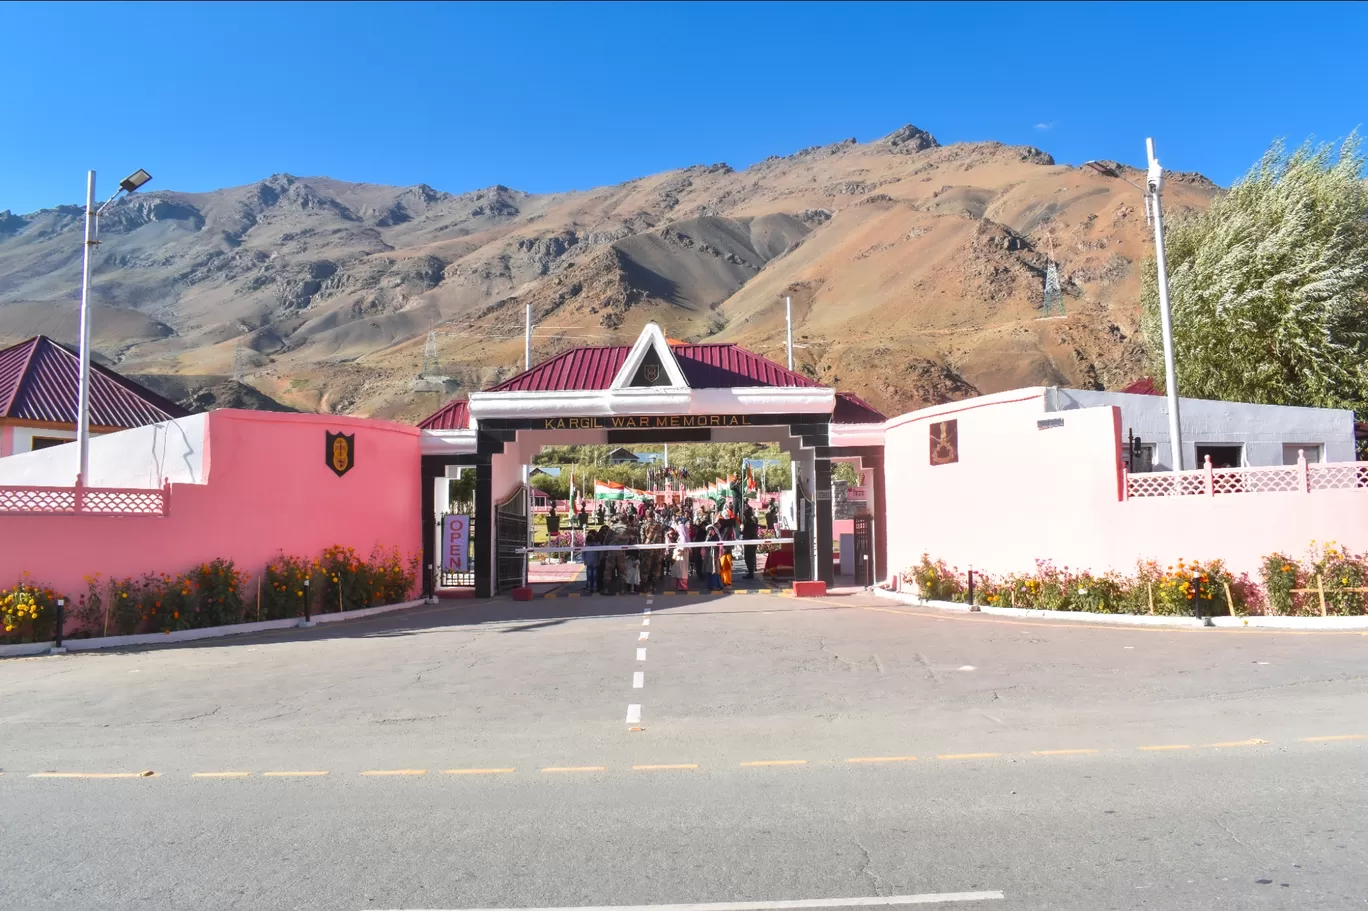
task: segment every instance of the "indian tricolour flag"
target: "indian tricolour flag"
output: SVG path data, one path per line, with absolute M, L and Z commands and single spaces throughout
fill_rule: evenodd
M 595 499 L 604 500 L 619 500 L 625 498 L 625 489 L 623 484 L 611 481 L 602 481 L 596 479 L 594 485 L 594 495 Z

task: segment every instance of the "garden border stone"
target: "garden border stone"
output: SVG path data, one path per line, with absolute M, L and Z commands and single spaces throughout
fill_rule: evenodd
M 1011 617 L 1038 619 L 1053 619 L 1105 625 L 1181 628 L 1203 628 L 1205 622 L 1192 617 L 1164 615 L 1105 614 L 1088 612 L 1016 608 L 981 605 L 978 612 Z M 1249 628 L 1298 630 L 1368 630 L 1368 616 L 1299 617 L 1254 615 L 1250 616 L 1220 616 L 1211 618 L 1211 625 L 1216 628 L 1242 629 Z M 915 595 L 876 587 L 872 590 L 875 596 L 912 606 L 964 613 L 970 612 L 968 604 L 943 601 L 923 601 Z
M 79 639 L 64 639 L 63 646 L 66 652 L 90 651 L 108 648 L 183 642 L 280 629 L 294 628 L 300 625 L 302 617 L 292 617 L 275 620 L 244 623 L 177 631 L 169 633 L 152 633 Z M 334 613 L 314 614 L 311 619 L 317 624 L 347 621 L 427 604 L 426 600 L 418 599 L 398 603 Z M 0 645 L 0 658 L 45 655 L 55 646 L 53 641 Z

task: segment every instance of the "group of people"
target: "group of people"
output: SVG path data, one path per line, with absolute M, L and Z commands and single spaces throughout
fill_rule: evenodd
M 754 508 L 746 505 L 738 518 L 729 506 L 720 509 L 694 508 L 686 501 L 683 505 L 615 504 L 605 517 L 604 506 L 599 506 L 600 526 L 586 533 L 584 559 L 587 570 L 584 593 L 653 592 L 659 583 L 669 580 L 676 590 L 685 591 L 691 574 L 715 592 L 733 585 L 734 549 L 741 549 L 747 580 L 756 576 L 756 544 L 731 545 L 727 542 L 758 540 L 761 530 Z M 765 516 L 771 529 L 777 529 L 778 507 L 771 502 Z M 593 550 L 602 546 L 613 546 L 613 550 Z M 662 545 L 642 548 L 636 545 Z

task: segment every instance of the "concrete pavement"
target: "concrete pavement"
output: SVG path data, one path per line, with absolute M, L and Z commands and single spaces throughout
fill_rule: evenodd
M 706 599 L 628 597 L 445 605 L 312 630 L 248 636 L 185 647 L 0 661 L 0 820 L 13 849 L 0 853 L 0 908 L 173 908 L 556 907 L 851 897 L 1002 890 L 1001 907 L 1344 907 L 1367 897 L 1368 693 L 1363 668 L 1368 636 L 1202 630 L 1124 630 L 924 612 L 857 597 L 818 601 L 738 595 Z M 47 774 L 138 774 L 152 778 L 41 777 Z

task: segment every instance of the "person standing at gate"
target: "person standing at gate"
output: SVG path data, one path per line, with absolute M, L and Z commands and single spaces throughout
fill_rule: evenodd
M 777 533 L 778 527 L 779 512 L 776 499 L 772 498 L 769 503 L 766 516 L 769 529 Z
M 704 540 L 709 546 L 702 547 L 695 549 L 700 553 L 703 575 L 710 591 L 721 591 L 723 587 L 720 571 L 720 559 L 722 548 L 718 546 L 712 546 L 714 542 L 721 542 L 716 525 L 708 526 Z
M 750 506 L 746 506 L 743 515 L 741 537 L 745 540 L 754 540 L 758 538 L 759 532 L 758 524 L 754 510 Z M 757 546 L 753 544 L 746 544 L 743 548 L 746 571 L 746 579 L 754 579 L 755 575 Z
M 733 518 L 730 528 L 723 525 L 724 520 L 718 520 L 715 526 L 718 531 L 718 537 L 725 545 L 719 549 L 718 571 L 723 588 L 731 587 L 733 583 L 733 562 L 732 547 L 727 543 L 735 539 L 735 522 Z
M 653 592 L 655 583 L 659 580 L 664 550 L 660 548 L 643 549 L 641 563 L 642 581 L 646 591 Z M 657 518 L 653 510 L 648 510 L 646 522 L 642 527 L 641 543 L 653 545 L 663 544 L 665 539 L 664 526 Z
M 692 542 L 702 542 L 706 540 L 707 527 L 703 513 L 700 508 L 694 515 L 688 540 Z M 707 548 L 691 548 L 691 555 L 695 574 L 701 582 L 707 581 L 708 576 L 703 556 Z
M 604 561 L 603 578 L 603 594 L 618 594 L 627 573 L 627 559 L 625 546 L 635 542 L 635 530 L 625 523 L 615 520 L 605 535 L 604 544 L 616 545 L 615 550 L 602 552 Z
M 687 591 L 688 587 L 687 581 L 688 575 L 688 562 L 683 550 L 677 547 L 672 550 L 673 558 L 670 570 L 670 577 L 673 581 L 675 589 L 679 591 Z M 677 543 L 680 539 L 677 529 L 671 529 L 668 534 L 671 543 Z
M 584 588 L 584 594 L 592 594 L 596 591 L 598 584 L 598 574 L 600 563 L 600 552 L 586 549 L 583 553 L 583 557 L 586 574 Z M 599 545 L 599 529 L 585 533 L 585 544 L 586 548 Z

